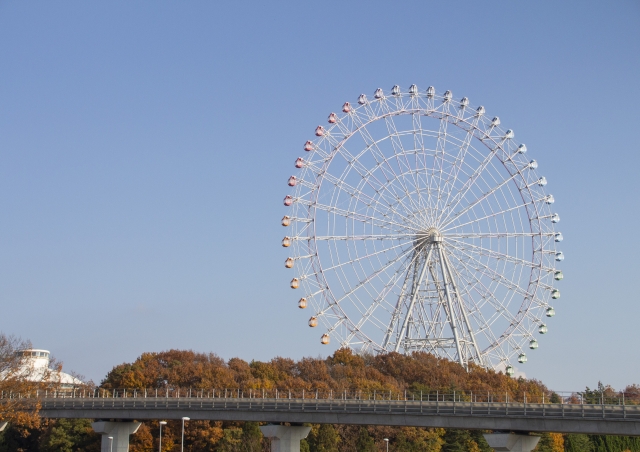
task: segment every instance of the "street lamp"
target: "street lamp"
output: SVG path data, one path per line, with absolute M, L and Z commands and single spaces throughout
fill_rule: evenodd
M 108 438 L 110 442 L 110 452 L 113 452 L 113 436 L 109 436 Z
M 159 451 L 161 452 L 162 450 L 161 444 L 162 438 L 162 426 L 167 424 L 167 422 L 165 421 L 160 421 L 159 424 L 160 428 L 159 439 Z
M 388 438 L 384 438 L 384 440 L 386 444 L 386 452 L 390 451 L 389 450 L 389 440 Z
M 185 421 L 189 421 L 191 419 L 188 417 L 182 417 L 182 433 L 181 448 L 181 452 L 184 452 L 184 431 Z

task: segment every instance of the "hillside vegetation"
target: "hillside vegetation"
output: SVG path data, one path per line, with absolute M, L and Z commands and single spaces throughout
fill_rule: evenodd
M 298 361 L 280 357 L 267 362 L 247 362 L 238 358 L 225 361 L 216 355 L 177 350 L 143 354 L 135 362 L 122 364 L 113 368 L 99 385 L 104 389 L 165 389 L 188 388 L 199 390 L 221 389 L 302 391 L 355 391 L 406 394 L 413 396 L 422 393 L 463 391 L 467 392 L 508 394 L 510 398 L 521 399 L 525 392 L 530 398 L 544 395 L 551 400 L 557 396 L 539 381 L 520 378 L 511 378 L 501 373 L 472 366 L 468 372 L 456 363 L 425 353 L 406 355 L 395 353 L 361 356 L 343 348 L 327 358 L 304 358 Z M 389 452 L 419 452 L 490 451 L 480 431 L 439 429 L 330 425 L 313 425 L 311 434 L 302 444 L 303 452 L 369 452 L 385 450 L 384 438 L 390 438 Z M 99 437 L 91 431 L 90 420 L 43 421 L 41 427 L 21 430 L 9 428 L 0 440 L 0 450 L 65 451 L 99 451 Z M 185 435 L 185 449 L 189 451 L 252 452 L 268 451 L 268 442 L 262 437 L 257 423 L 226 423 L 210 421 L 189 421 Z M 633 438 L 577 435 L 543 434 L 537 450 L 542 452 L 559 451 L 640 451 L 640 441 Z M 131 452 L 158 451 L 158 422 L 146 422 L 132 438 Z M 179 450 L 180 421 L 170 421 L 163 431 L 163 451 Z M 595 397 L 597 392 L 614 391 L 607 387 L 589 392 Z M 638 387 L 633 386 L 628 389 L 637 391 Z

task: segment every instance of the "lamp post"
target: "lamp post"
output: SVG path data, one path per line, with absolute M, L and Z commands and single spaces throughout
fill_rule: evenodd
M 386 444 L 386 452 L 390 451 L 389 450 L 389 438 L 384 438 L 384 440 Z
M 110 443 L 110 452 L 113 452 L 113 436 L 109 436 L 108 438 Z
M 182 431 L 181 448 L 181 452 L 184 452 L 184 431 L 185 421 L 189 421 L 191 419 L 188 417 L 182 417 Z
M 159 424 L 160 428 L 159 437 L 159 452 L 163 451 L 162 450 L 161 444 L 162 440 L 162 426 L 167 424 L 167 422 L 165 421 L 160 421 Z

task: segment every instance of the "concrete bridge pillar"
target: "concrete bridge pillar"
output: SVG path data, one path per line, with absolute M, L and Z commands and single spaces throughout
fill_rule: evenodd
M 490 434 L 483 434 L 488 444 L 496 451 L 525 452 L 530 452 L 535 448 L 540 438 L 539 436 L 531 436 L 522 434 L 510 433 L 494 433 Z
M 300 441 L 307 437 L 312 427 L 275 425 L 266 425 L 260 427 L 261 430 L 264 436 L 271 439 L 271 452 L 300 452 Z
M 136 433 L 142 422 L 125 422 L 97 421 L 92 423 L 92 426 L 95 432 L 102 435 L 101 448 L 101 452 L 129 452 L 129 435 Z

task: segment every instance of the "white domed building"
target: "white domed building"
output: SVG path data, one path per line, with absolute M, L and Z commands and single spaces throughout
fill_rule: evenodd
M 25 356 L 25 362 L 23 363 L 24 373 L 29 380 L 37 382 L 48 382 L 60 385 L 61 389 L 69 389 L 84 384 L 81 380 L 69 374 L 50 368 L 50 353 L 48 350 L 36 349 L 20 350 L 18 353 Z

